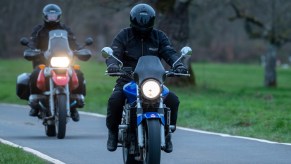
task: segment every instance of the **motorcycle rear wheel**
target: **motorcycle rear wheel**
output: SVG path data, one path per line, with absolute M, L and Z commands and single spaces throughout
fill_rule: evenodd
M 123 144 L 122 153 L 123 151 L 123 156 L 124 164 L 140 164 L 140 161 L 136 161 L 134 157 L 134 155 L 130 154 L 129 153 L 128 147 L 127 149 Z
M 67 116 L 66 103 L 67 102 L 66 95 L 57 95 L 56 100 L 56 121 L 57 137 L 59 139 L 63 139 L 65 137 L 66 131 Z
M 45 128 L 46 135 L 49 137 L 53 137 L 56 136 L 56 130 L 55 125 L 46 125 Z
M 129 138 L 125 138 L 125 133 L 120 133 L 118 134 L 122 136 L 119 136 L 123 138 L 122 141 L 123 141 L 122 145 L 123 143 L 122 148 L 123 158 L 124 164 L 142 164 L 145 162 L 143 161 L 139 161 L 135 159 L 136 154 L 129 154 L 129 146 L 131 145 L 125 145 L 126 140 L 130 139 Z M 127 142 L 129 142 L 128 140 Z

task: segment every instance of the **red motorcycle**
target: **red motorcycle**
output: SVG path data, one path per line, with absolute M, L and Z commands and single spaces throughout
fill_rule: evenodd
M 21 44 L 28 47 L 31 48 L 24 51 L 24 58 L 30 61 L 35 59 L 42 55 L 45 57 L 46 61 L 48 61 L 46 65 L 39 65 L 40 71 L 37 80 L 37 86 L 42 92 L 42 94 L 33 95 L 35 100 L 37 98 L 40 111 L 38 117 L 43 120 L 43 124 L 45 127 L 46 136 L 56 136 L 60 139 L 64 139 L 66 132 L 66 125 L 70 116 L 70 109 L 82 98 L 70 93 L 75 89 L 81 84 L 79 83 L 76 70 L 80 69 L 80 65 L 74 65 L 74 61 L 75 57 L 83 61 L 87 61 L 92 55 L 90 50 L 84 49 L 73 51 L 69 48 L 67 31 L 63 30 L 51 30 L 49 34 L 48 50 L 43 52 L 39 50 L 29 47 L 29 41 L 26 37 L 21 39 Z M 17 81 L 17 95 L 22 99 L 28 100 L 29 92 L 29 78 L 30 74 L 24 73 L 19 75 Z M 83 46 L 90 45 L 94 42 L 91 38 L 88 38 Z

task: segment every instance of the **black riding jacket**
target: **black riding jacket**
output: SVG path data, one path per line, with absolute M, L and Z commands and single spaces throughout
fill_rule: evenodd
M 157 29 L 153 29 L 150 34 L 145 37 L 142 37 L 131 28 L 125 28 L 120 31 L 114 39 L 111 45 L 112 50 L 113 48 L 113 53 L 117 58 L 123 62 L 123 67 L 131 67 L 134 69 L 136 67 L 139 57 L 147 55 L 153 55 L 165 60 L 165 62 L 171 66 L 179 57 L 174 49 L 165 33 Z M 114 64 L 118 64 L 118 61 L 111 57 L 106 60 L 107 66 Z M 175 67 L 183 64 L 180 62 L 176 64 L 175 63 Z M 125 79 L 122 77 L 123 81 L 129 81 L 129 79 Z M 116 82 L 121 82 L 120 79 Z
M 29 46 L 33 48 L 34 49 L 39 49 L 43 51 L 47 50 L 48 49 L 49 31 L 59 29 L 66 30 L 68 33 L 68 41 L 71 49 L 74 50 L 78 49 L 79 47 L 79 45 L 77 44 L 75 36 L 71 30 L 66 25 L 58 23 L 53 24 L 43 23 L 45 24 L 35 26 L 31 35 L 30 40 Z M 44 56 L 41 57 L 33 61 L 33 66 L 34 68 L 40 64 L 46 64 L 46 62 Z

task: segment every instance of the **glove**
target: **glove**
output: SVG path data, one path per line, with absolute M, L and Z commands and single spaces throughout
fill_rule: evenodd
M 174 70 L 175 73 L 187 74 L 188 72 L 189 71 L 185 68 L 186 67 L 182 65 L 178 65 Z
M 116 73 L 120 71 L 120 67 L 116 64 L 110 64 L 107 68 L 107 72 L 110 73 Z

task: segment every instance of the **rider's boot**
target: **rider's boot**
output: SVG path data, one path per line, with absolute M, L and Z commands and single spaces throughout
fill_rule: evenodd
M 71 94 L 71 99 L 76 101 L 76 107 L 81 108 L 83 108 L 85 104 L 85 98 L 83 94 Z
M 31 108 L 30 112 L 29 113 L 30 116 L 34 117 L 38 115 L 39 111 L 39 102 L 38 95 L 36 94 L 31 94 L 29 97 L 29 101 L 28 103 Z
M 70 112 L 72 120 L 76 122 L 77 122 L 81 119 L 80 118 L 79 114 L 76 108 L 71 108 Z
M 171 134 L 170 132 L 167 136 L 166 134 L 165 141 L 165 147 L 164 151 L 167 153 L 171 153 L 173 150 L 173 145 L 171 139 Z
M 74 103 L 73 105 L 72 103 L 71 110 L 71 117 L 73 121 L 78 122 L 80 119 L 80 117 L 78 112 L 76 108 L 80 108 L 84 107 L 85 102 L 84 100 L 84 96 L 81 94 L 71 94 L 71 99 Z
M 117 132 L 110 130 L 108 132 L 108 136 L 107 147 L 108 151 L 112 151 L 111 152 L 116 150 L 117 149 L 118 139 L 118 132 Z

